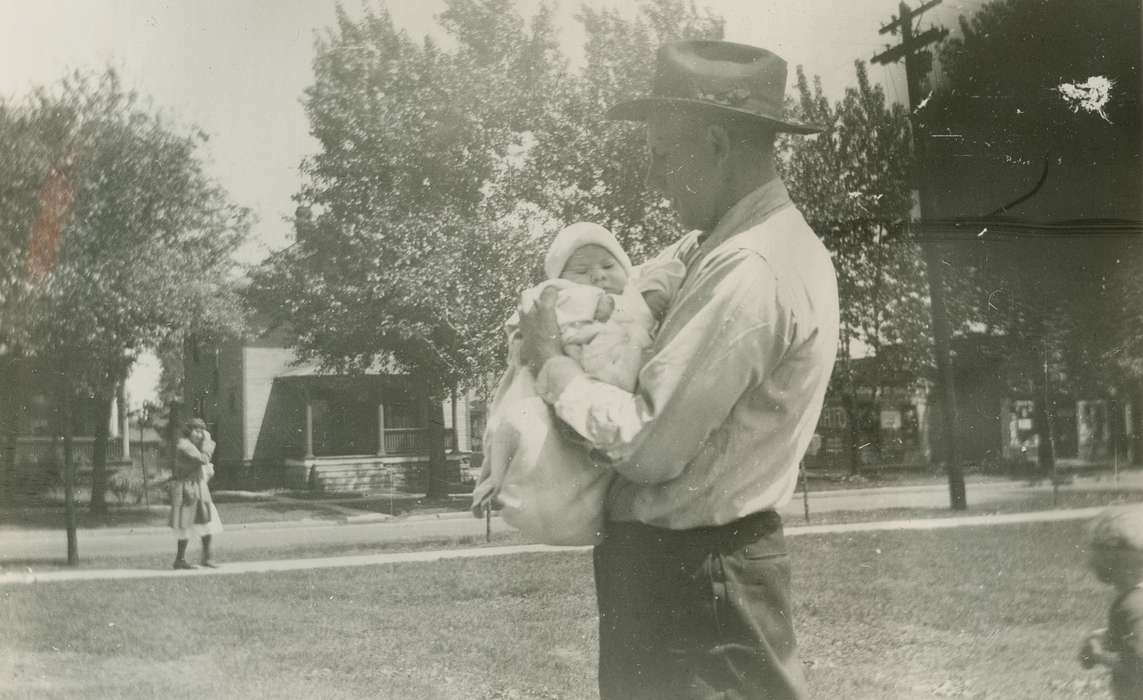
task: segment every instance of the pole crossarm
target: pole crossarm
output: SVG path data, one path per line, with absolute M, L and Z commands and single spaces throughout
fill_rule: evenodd
M 912 41 L 895 46 L 873 57 L 872 62 L 879 64 L 890 64 L 907 57 L 922 48 L 945 38 L 949 32 L 944 28 L 932 28 L 913 37 Z
M 916 10 L 903 9 L 901 17 L 893 18 L 893 21 L 879 29 L 879 34 L 891 33 L 896 34 L 903 22 L 907 22 L 911 19 L 940 4 L 943 0 L 932 0 L 926 3 Z

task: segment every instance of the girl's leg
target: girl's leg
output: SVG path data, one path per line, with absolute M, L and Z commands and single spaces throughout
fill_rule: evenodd
M 178 569 L 185 569 L 194 568 L 193 566 L 186 562 L 185 557 L 188 544 L 188 539 L 179 539 L 177 542 L 177 548 L 176 557 L 173 568 Z
M 212 535 L 205 535 L 201 537 L 202 551 L 202 558 L 201 562 L 204 567 L 215 568 L 215 566 L 211 561 L 211 549 Z

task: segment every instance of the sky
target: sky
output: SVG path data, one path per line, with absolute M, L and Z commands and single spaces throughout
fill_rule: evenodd
M 71 70 L 117 69 L 125 85 L 135 90 L 175 125 L 200 127 L 209 137 L 204 153 L 208 172 L 226 188 L 234 201 L 252 209 L 257 217 L 250 242 L 238 254 L 244 262 L 254 263 L 289 242 L 292 196 L 299 187 L 298 163 L 316 150 L 300 100 L 311 79 L 315 35 L 334 24 L 336 0 L 0 0 L 0 98 L 19 101 L 35 87 L 53 84 Z M 792 82 L 795 66 L 802 65 L 808 74 L 821 76 L 826 93 L 836 100 L 854 81 L 854 59 L 868 60 L 898 38 L 877 32 L 897 11 L 897 0 L 695 0 L 726 19 L 726 39 L 768 48 L 788 60 Z M 414 36 L 440 33 L 434 18 L 444 9 L 444 0 L 390 0 L 384 2 L 397 24 Z M 574 62 L 582 50 L 583 33 L 573 16 L 582 5 L 617 8 L 630 15 L 635 3 L 618 0 L 556 0 L 561 43 Z M 946 0 L 922 17 L 922 29 L 933 22 L 956 30 L 958 14 L 971 14 L 984 0 Z M 890 99 L 905 100 L 904 66 L 869 66 L 872 81 L 883 84 Z M 351 16 L 360 17 L 365 7 L 378 7 L 382 0 L 347 0 L 341 4 Z M 530 18 L 541 0 L 516 0 L 521 14 Z

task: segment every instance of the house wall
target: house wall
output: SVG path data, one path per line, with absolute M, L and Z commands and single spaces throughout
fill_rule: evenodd
M 288 370 L 297 357 L 290 348 L 274 347 L 244 347 L 242 368 L 245 373 L 243 384 L 242 410 L 243 460 L 278 461 L 284 459 L 291 451 L 291 447 L 299 443 L 300 431 L 304 429 L 304 413 L 301 421 L 295 420 L 299 410 L 296 399 L 280 382 L 276 385 L 274 379 Z
M 189 345 L 186 352 L 185 369 L 190 414 L 201 418 L 207 423 L 216 444 L 214 459 L 216 464 L 224 464 L 242 459 L 242 432 L 240 428 L 242 396 L 242 349 L 238 343 L 227 343 L 217 347 Z
M 218 366 L 221 379 L 215 405 L 217 413 L 214 425 L 217 431 L 213 436 L 217 444 L 215 458 L 217 463 L 222 464 L 241 460 L 244 452 L 243 412 L 244 400 L 242 383 L 243 371 L 243 350 L 238 343 L 224 345 L 218 357 Z

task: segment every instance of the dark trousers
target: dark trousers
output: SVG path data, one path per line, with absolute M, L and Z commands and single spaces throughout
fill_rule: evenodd
M 594 567 L 600 617 L 599 682 L 601 700 L 730 698 L 739 699 L 780 699 L 808 697 L 792 626 L 789 597 L 790 569 L 779 516 L 769 510 L 724 526 L 680 531 L 662 529 L 635 523 L 608 523 L 605 541 L 594 549 Z

